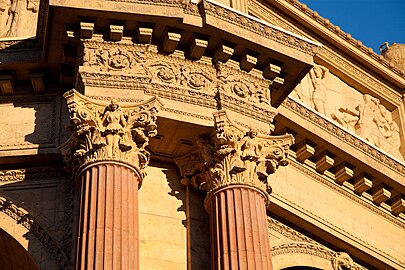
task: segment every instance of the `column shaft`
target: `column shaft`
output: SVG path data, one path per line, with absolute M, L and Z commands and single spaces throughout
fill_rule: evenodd
M 248 186 L 240 186 L 229 186 L 218 191 L 210 198 L 211 247 L 212 269 L 219 270 L 234 270 L 238 269 L 265 270 L 272 270 L 270 252 L 270 248 L 266 216 L 265 197 L 257 190 Z
M 117 163 L 100 162 L 92 165 L 81 171 L 78 177 L 81 185 L 81 193 L 78 248 L 76 269 L 85 270 L 101 270 L 105 269 L 112 270 L 133 270 L 139 269 L 139 243 L 138 200 L 138 186 L 140 178 L 136 172 L 128 167 Z

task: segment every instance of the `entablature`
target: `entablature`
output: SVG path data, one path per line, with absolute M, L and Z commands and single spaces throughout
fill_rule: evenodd
M 131 3 L 124 2 L 121 6 L 112 8 L 108 13 L 100 11 L 98 1 L 94 1 L 97 7 L 92 8 L 92 3 L 86 3 L 85 10 L 76 10 L 74 14 L 64 5 L 75 6 L 73 2 L 59 3 L 55 2 L 50 3 L 54 16 L 54 23 L 51 30 L 50 51 L 63 51 L 67 44 L 79 44 L 83 40 L 101 40 L 119 45 L 128 44 L 150 44 L 156 46 L 160 54 L 167 55 L 175 54 L 179 52 L 187 59 L 197 60 L 209 57 L 212 64 L 229 60 L 236 61 L 238 68 L 246 72 L 257 72 L 259 76 L 272 81 L 271 102 L 276 108 L 282 101 L 294 88 L 311 67 L 313 62 L 313 57 L 319 45 L 309 40 L 237 11 L 214 1 L 203 1 L 198 4 L 192 3 L 183 4 L 178 2 L 158 2 L 138 1 Z M 54 64 L 62 60 L 62 65 L 69 65 L 72 72 L 76 63 L 69 62 L 58 56 L 49 54 L 49 61 Z M 114 2 L 102 1 L 106 8 Z M 58 41 L 51 38 L 59 36 Z M 125 14 L 121 14 L 125 5 Z M 61 31 L 65 26 L 68 31 Z M 176 11 L 169 12 L 172 8 Z

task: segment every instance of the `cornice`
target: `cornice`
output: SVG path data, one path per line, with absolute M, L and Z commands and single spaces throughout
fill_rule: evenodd
M 336 124 L 310 109 L 304 105 L 297 101 L 292 98 L 288 98 L 283 102 L 282 106 L 293 112 L 308 121 L 326 131 L 330 134 L 342 141 L 348 144 L 359 151 L 372 158 L 384 166 L 404 176 L 405 176 L 405 164 L 388 155 L 364 140 L 340 127 L 338 124 Z
M 405 86 L 405 71 L 398 69 L 390 62 L 384 59 L 384 57 L 375 53 L 372 49 L 363 45 L 361 41 L 355 39 L 349 34 L 341 30 L 340 27 L 333 25 L 329 20 L 322 17 L 316 12 L 313 11 L 303 4 L 296 0 L 265 0 L 271 5 L 276 6 L 289 14 L 289 16 L 302 23 L 317 34 L 328 38 L 331 44 L 333 44 L 365 65 L 369 68 L 383 77 L 387 77 L 397 85 Z
M 220 3 L 212 0 L 202 0 L 205 15 L 212 15 L 220 19 L 231 23 L 267 38 L 275 41 L 292 48 L 303 52 L 312 56 L 316 53 L 317 49 L 321 44 L 310 40 L 291 32 L 273 25 L 249 15 L 238 11 Z
M 402 96 L 400 92 L 387 85 L 379 79 L 372 75 L 364 71 L 364 68 L 362 68 L 352 62 L 347 60 L 342 54 L 337 52 L 330 47 L 329 44 L 324 44 L 318 51 L 315 57 L 315 62 L 319 62 L 321 60 L 327 63 L 328 68 L 333 69 L 329 66 L 332 66 L 346 77 L 350 78 L 361 86 L 359 90 L 363 92 L 368 92 L 370 91 L 388 101 L 399 107 L 402 103 Z M 272 23 L 290 31 L 311 39 L 316 39 L 316 37 L 310 35 L 308 30 L 303 29 L 304 25 L 294 25 L 286 19 L 281 16 L 282 11 L 276 10 L 271 10 L 260 1 L 253 0 L 249 0 L 248 4 L 251 12 L 262 18 L 264 18 Z M 382 78 L 386 81 L 386 76 Z M 335 45 L 336 43 L 331 44 Z
M 353 191 L 349 191 L 346 187 L 343 187 L 334 182 L 334 180 L 327 177 L 327 176 L 319 174 L 319 173 L 303 164 L 302 164 L 290 157 L 289 158 L 291 167 L 309 176 L 313 179 L 344 196 L 358 204 L 377 214 L 387 220 L 405 230 L 405 220 L 403 216 L 399 217 L 396 217 L 389 213 L 385 210 L 369 201 L 368 202 L 365 198 L 355 194 Z

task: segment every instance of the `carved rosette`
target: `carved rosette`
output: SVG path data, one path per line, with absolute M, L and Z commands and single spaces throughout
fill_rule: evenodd
M 113 98 L 110 104 L 90 99 L 80 94 L 76 90 L 71 90 L 63 95 L 67 100 L 71 123 L 73 124 L 73 134 L 68 142 L 61 146 L 61 150 L 65 160 L 68 165 L 70 170 L 76 171 L 80 168 L 93 162 L 102 161 L 113 161 L 125 163 L 133 167 L 140 175 L 143 179 L 145 175 L 144 169 L 147 165 L 149 161 L 150 155 L 146 148 L 149 142 L 149 138 L 157 135 L 156 115 L 161 105 L 158 99 L 154 98 L 141 103 L 123 106 L 119 106 Z
M 276 171 L 279 166 L 285 166 L 288 164 L 287 157 L 289 148 L 294 142 L 293 136 L 289 134 L 278 136 L 271 136 L 259 134 L 253 130 L 248 130 L 233 123 L 229 120 L 224 110 L 214 113 L 215 125 L 214 130 L 210 136 L 206 137 L 201 137 L 197 142 L 198 149 L 194 152 L 175 160 L 179 168 L 183 178 L 181 183 L 186 184 L 191 183 L 194 187 L 209 192 L 205 201 L 206 210 L 211 196 L 219 190 L 230 185 L 247 185 L 258 189 L 266 198 L 268 203 L 271 190 L 268 181 L 268 176 Z

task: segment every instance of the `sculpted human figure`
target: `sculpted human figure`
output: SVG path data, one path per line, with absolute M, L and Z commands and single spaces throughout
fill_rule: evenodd
M 248 176 L 249 179 L 253 179 L 254 174 L 256 170 L 256 166 L 260 158 L 260 152 L 258 139 L 256 138 L 258 133 L 254 130 L 249 130 L 245 136 L 240 142 L 241 148 L 240 146 L 241 152 L 241 159 L 243 160 Z
M 377 135 L 379 132 L 376 122 L 379 114 L 380 114 L 379 103 L 381 102 L 377 99 L 367 94 L 363 95 L 363 96 L 363 103 L 360 103 L 356 108 L 359 114 L 359 119 L 355 126 L 356 134 L 367 140 L 373 144 L 378 146 L 380 145 L 378 136 Z
M 105 127 L 104 133 L 106 138 L 106 157 L 112 158 L 118 153 L 118 149 L 119 145 L 122 141 L 120 141 L 121 137 L 125 134 L 124 128 L 127 122 L 122 111 L 120 110 L 118 105 L 115 99 L 113 99 L 110 104 L 107 108 L 102 119 L 102 122 Z
M 325 107 L 326 99 L 326 89 L 325 79 L 329 73 L 329 71 L 327 68 L 320 65 L 315 65 L 310 71 L 310 76 L 312 84 L 314 88 L 314 90 L 312 94 L 312 101 L 314 105 L 315 110 L 321 113 L 326 116 L 326 111 Z
M 0 0 L 0 37 L 21 37 L 26 36 L 35 35 L 37 16 L 39 5 L 39 1 L 27 0 Z

